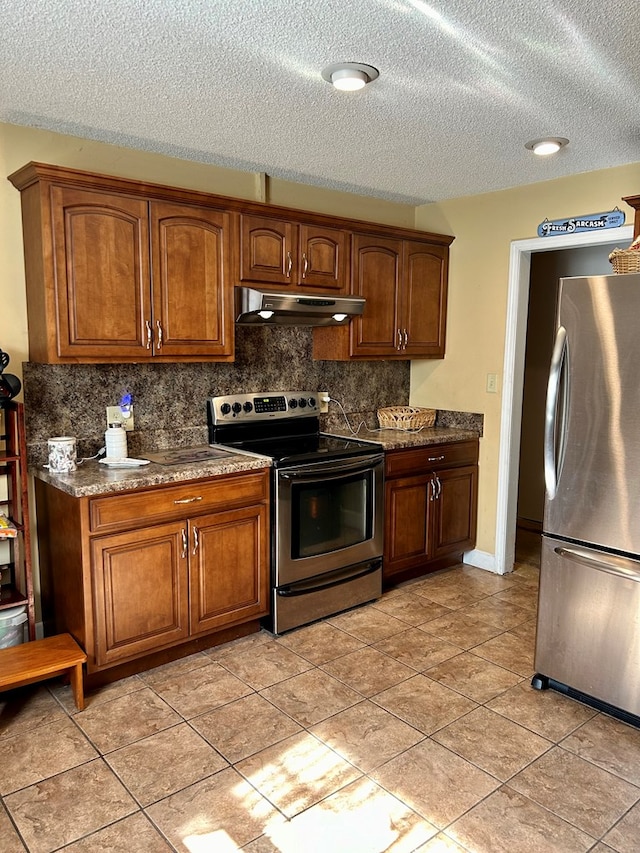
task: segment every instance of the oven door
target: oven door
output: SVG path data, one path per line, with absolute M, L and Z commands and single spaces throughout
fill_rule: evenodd
M 381 557 L 383 544 L 383 501 L 384 457 L 382 453 L 369 456 L 313 463 L 276 470 L 274 528 L 274 585 L 278 587 Z

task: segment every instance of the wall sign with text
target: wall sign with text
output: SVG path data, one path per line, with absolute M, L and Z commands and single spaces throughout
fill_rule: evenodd
M 613 211 L 584 215 L 566 219 L 549 220 L 545 219 L 538 227 L 537 232 L 539 237 L 546 237 L 567 234 L 609 229 L 623 226 L 625 222 L 625 214 L 616 207 Z

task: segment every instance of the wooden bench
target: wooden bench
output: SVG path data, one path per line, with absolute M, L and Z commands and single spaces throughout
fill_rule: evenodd
M 25 643 L 0 650 L 0 692 L 61 675 L 69 675 L 76 707 L 82 711 L 84 707 L 83 678 L 83 665 L 87 658 L 86 654 L 69 634 L 62 634 Z

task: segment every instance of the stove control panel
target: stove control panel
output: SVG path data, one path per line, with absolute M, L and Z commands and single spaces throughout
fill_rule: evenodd
M 208 398 L 208 404 L 210 419 L 213 425 L 219 425 L 224 423 L 257 422 L 267 420 L 302 417 L 317 416 L 321 410 L 319 393 L 310 391 L 280 391 L 270 393 L 238 394 Z

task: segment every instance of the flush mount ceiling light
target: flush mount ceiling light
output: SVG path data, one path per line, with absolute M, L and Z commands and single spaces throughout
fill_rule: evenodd
M 376 79 L 379 75 L 378 70 L 371 66 L 359 63 L 336 63 L 325 67 L 321 73 L 324 80 L 330 83 L 336 88 L 343 91 L 355 91 L 364 88 L 366 84 Z
M 568 144 L 569 140 L 565 138 L 555 137 L 548 137 L 530 141 L 525 144 L 525 148 L 532 151 L 539 156 L 547 156 L 555 153 Z

